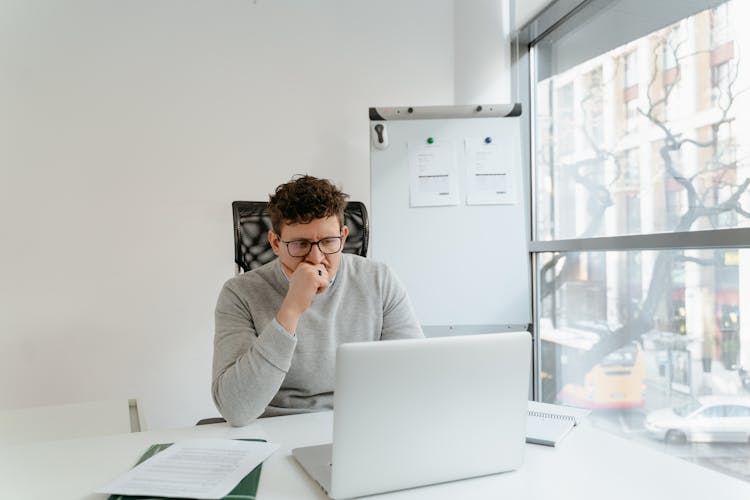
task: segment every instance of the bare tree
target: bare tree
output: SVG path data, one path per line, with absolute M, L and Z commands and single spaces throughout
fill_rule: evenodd
M 683 77 L 683 66 L 686 59 L 698 54 L 681 54 L 682 42 L 672 42 L 666 30 L 654 47 L 645 109 L 639 108 L 638 113 L 657 129 L 662 137 L 658 153 L 663 165 L 664 179 L 676 182 L 684 191 L 687 202 L 684 211 L 677 218 L 673 231 L 689 231 L 700 219 L 707 219 L 714 227 L 718 215 L 733 212 L 739 217 L 750 218 L 750 213 L 742 207 L 740 199 L 750 185 L 750 177 L 739 183 L 735 182 L 733 176 L 718 175 L 716 184 L 732 192 L 723 199 L 713 203 L 707 195 L 713 191 L 700 187 L 699 179 L 711 173 L 719 174 L 736 167 L 737 158 L 727 158 L 724 149 L 728 146 L 721 141 L 722 127 L 728 127 L 732 120 L 731 111 L 739 95 L 747 89 L 738 92 L 735 88 L 739 71 L 739 58 L 735 58 L 735 64 L 725 87 L 718 87 L 719 95 L 715 98 L 720 117 L 711 124 L 708 137 L 701 140 L 679 133 L 666 116 L 666 109 Z M 677 261 L 688 261 L 702 265 L 711 264 L 712 260 L 687 257 L 674 252 L 658 252 L 644 297 L 614 331 L 605 332 L 600 341 L 577 361 L 584 372 L 596 364 L 607 354 L 638 339 L 645 333 L 654 329 L 660 306 L 671 292 L 673 268 Z M 578 237 L 585 238 L 600 235 L 606 211 L 613 206 L 612 195 L 613 183 L 620 179 L 623 171 L 622 158 L 596 141 L 590 123 L 581 123 L 579 127 L 594 155 L 588 159 L 557 168 L 568 168 L 570 178 L 587 191 L 588 225 Z M 554 255 L 540 270 L 540 296 L 543 300 L 557 293 L 561 284 L 569 280 L 577 265 L 577 260 L 563 253 Z M 686 173 L 676 159 L 680 151 L 688 147 L 709 151 L 712 159 L 694 173 Z M 614 166 L 614 180 L 608 184 L 597 181 L 595 176 L 585 174 L 588 169 L 599 167 L 608 161 Z M 671 55 L 674 63 L 668 80 L 664 78 L 663 61 L 659 54 Z M 584 117 L 586 108 L 599 90 L 591 87 L 580 103 Z

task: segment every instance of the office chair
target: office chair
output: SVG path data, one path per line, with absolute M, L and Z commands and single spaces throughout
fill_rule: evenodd
M 234 235 L 236 274 L 254 269 L 276 258 L 267 237 L 268 231 L 272 229 L 270 218 L 267 211 L 267 202 L 243 201 L 234 201 L 232 205 L 234 228 Z M 365 205 L 361 202 L 352 201 L 348 203 L 345 209 L 345 223 L 349 228 L 349 233 L 343 251 L 366 257 L 369 240 L 369 226 L 368 215 Z M 212 424 L 226 422 L 222 417 L 213 417 L 199 420 L 196 425 Z
M 245 201 L 233 201 L 232 206 L 233 216 L 236 274 L 249 271 L 270 262 L 275 256 L 267 237 L 268 231 L 272 229 L 270 218 L 267 209 L 267 202 Z M 349 228 L 349 235 L 345 244 L 343 251 L 365 257 L 368 249 L 369 235 L 369 226 L 367 210 L 362 202 L 353 201 L 348 203 L 345 209 L 345 223 Z

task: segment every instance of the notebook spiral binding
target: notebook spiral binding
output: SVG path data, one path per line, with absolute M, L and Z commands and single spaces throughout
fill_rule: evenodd
M 577 423 L 575 417 L 568 415 L 555 414 L 551 413 L 536 411 L 528 411 L 528 415 L 536 417 L 545 418 L 564 420 L 570 420 L 575 424 Z

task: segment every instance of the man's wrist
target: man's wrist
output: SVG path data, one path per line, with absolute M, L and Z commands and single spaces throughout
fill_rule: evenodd
M 277 313 L 276 318 L 277 322 L 288 332 L 293 336 L 295 335 L 297 324 L 301 315 L 301 312 L 297 312 L 285 304 L 283 304 Z

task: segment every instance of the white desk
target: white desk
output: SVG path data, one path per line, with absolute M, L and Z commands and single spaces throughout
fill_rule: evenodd
M 583 424 L 573 430 L 558 448 L 527 445 L 524 465 L 519 471 L 414 489 L 368 498 L 419 499 L 573 499 L 641 500 L 656 499 L 695 499 L 750 500 L 750 484 L 632 443 Z M 291 448 L 331 441 L 332 412 L 261 419 L 244 428 L 231 428 L 227 423 L 173 430 L 155 431 L 0 447 L 0 498 L 16 500 L 54 498 L 65 500 L 88 499 L 106 499 L 105 495 L 91 494 L 92 490 L 131 467 L 149 445 L 191 437 L 263 438 L 281 445 L 281 449 L 264 463 L 258 494 L 258 500 L 326 498 L 314 482 L 308 477 L 291 456 Z

